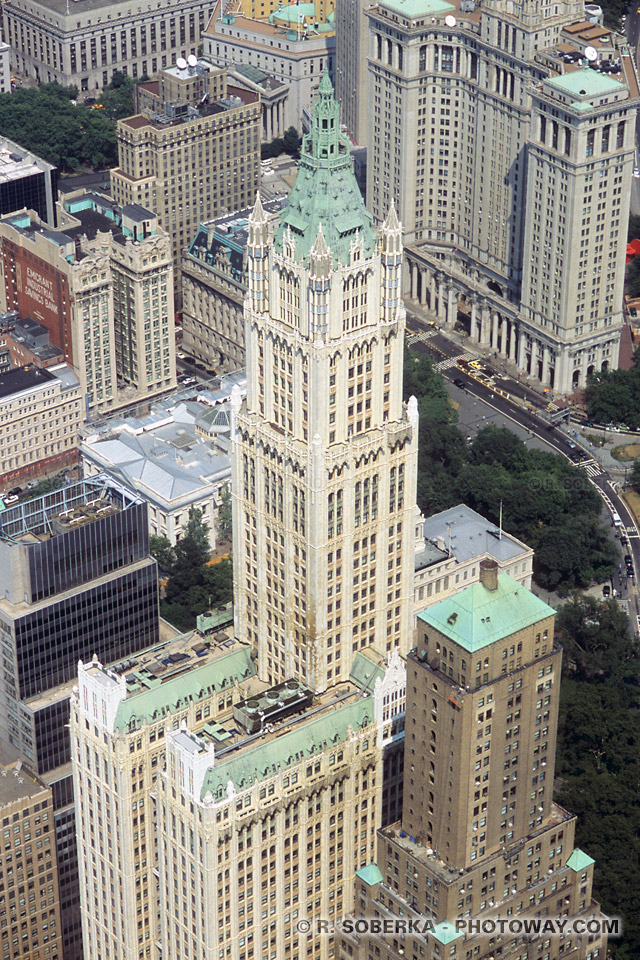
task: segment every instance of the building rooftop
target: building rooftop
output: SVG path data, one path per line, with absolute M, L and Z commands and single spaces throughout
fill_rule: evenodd
M 503 563 L 526 553 L 532 553 L 530 548 L 464 504 L 460 504 L 429 517 L 424 523 L 424 535 L 433 552 L 433 562 L 438 562 L 446 556 L 453 556 L 458 563 L 465 563 L 474 558 L 487 553 L 496 560 Z
M 585 870 L 596 862 L 589 856 L 579 848 L 574 848 L 572 853 L 567 862 L 567 866 L 577 873 Z
M 98 475 L 31 499 L 24 499 L 0 513 L 0 539 L 18 544 L 37 543 L 96 519 L 103 515 L 127 508 L 135 503 L 143 503 L 140 498 L 105 475 Z M 77 515 L 77 523 L 72 522 Z
M 127 697 L 118 705 L 114 728 L 122 732 L 138 729 L 145 723 L 153 723 L 193 702 L 210 697 L 213 692 L 221 692 L 255 676 L 257 671 L 250 646 L 231 639 L 222 644 L 206 647 L 202 637 L 192 633 L 160 649 L 156 648 L 143 655 L 137 655 L 130 668 L 126 668 L 126 660 L 120 671 L 117 665 L 112 671 L 125 674 Z
M 55 376 L 47 369 L 30 366 L 25 368 L 21 367 L 4 373 L 0 373 L 0 400 L 8 400 L 18 394 L 55 382 Z
M 12 141 L 1 136 L 0 141 L 0 183 L 7 182 L 46 171 L 51 171 L 56 168 L 42 160 Z
M 316 756 L 328 747 L 337 746 L 346 741 L 351 732 L 367 726 L 373 721 L 373 701 L 352 687 L 343 685 L 336 690 L 332 688 L 315 700 L 320 704 L 303 713 L 301 717 L 289 718 L 271 732 L 245 736 L 215 752 L 215 764 L 207 771 L 200 795 L 204 799 L 209 792 L 216 799 L 221 799 L 226 793 L 229 782 L 238 790 L 248 789 L 256 780 L 261 781 L 309 757 Z
M 419 613 L 418 619 L 433 627 L 469 652 L 474 653 L 518 631 L 555 614 L 551 607 L 505 573 L 498 575 L 498 589 L 490 590 L 481 582 L 476 583 Z
M 0 764 L 0 815 L 7 812 L 2 809 L 43 793 L 47 788 L 45 783 L 29 770 L 22 762 L 18 760 L 8 764 Z
M 581 69 L 566 73 L 547 79 L 546 83 L 556 89 L 575 97 L 591 97 L 604 95 L 627 89 L 621 80 L 608 74 L 600 72 L 586 65 Z
M 321 255 L 330 252 L 333 262 L 345 265 L 349 263 L 353 244 L 362 243 L 364 256 L 372 255 L 376 242 L 376 232 L 372 225 L 372 215 L 367 211 L 354 174 L 348 139 L 340 130 L 339 109 L 328 74 L 325 69 L 314 103 L 311 134 L 304 136 L 297 176 L 287 202 L 280 216 L 280 225 L 275 229 L 274 242 L 277 250 L 282 253 L 285 237 L 292 237 L 295 259 L 299 262 L 307 259 L 315 245 Z
M 447 15 L 456 11 L 455 5 L 444 0 L 380 0 L 380 5 L 402 14 L 405 16 L 414 18 L 434 15 Z

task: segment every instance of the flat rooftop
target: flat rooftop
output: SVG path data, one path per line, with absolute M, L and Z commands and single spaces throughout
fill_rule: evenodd
M 43 793 L 47 788 L 43 781 L 33 774 L 20 760 L 7 764 L 0 764 L 0 815 L 4 812 L 3 808 L 23 801 Z
M 86 523 L 110 512 L 126 509 L 136 503 L 143 503 L 142 499 L 104 474 L 79 481 L 38 497 L 23 499 L 18 503 L 4 510 L 0 515 L 0 539 L 16 543 L 37 542 L 68 531 L 82 522 Z M 72 523 L 74 512 L 78 512 L 78 523 Z
M 0 374 L 0 400 L 7 400 L 17 394 L 37 388 L 56 381 L 56 377 L 46 369 L 35 367 L 20 367 Z
M 451 556 L 459 563 L 465 563 L 486 553 L 502 563 L 532 552 L 530 548 L 466 505 L 460 504 L 429 517 L 424 523 L 424 537 L 431 546 L 432 562 L 439 562 L 447 556 Z

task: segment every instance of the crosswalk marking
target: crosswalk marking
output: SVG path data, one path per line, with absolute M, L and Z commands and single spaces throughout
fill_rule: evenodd
M 599 465 L 592 461 L 593 462 L 582 463 L 581 465 L 585 470 L 590 477 L 596 477 L 602 474 L 602 469 Z
M 445 359 L 435 364 L 435 369 L 441 371 L 448 369 L 456 365 L 461 360 L 469 361 L 475 359 L 474 354 L 466 353 L 455 357 Z
M 435 328 L 417 333 L 412 333 L 406 336 L 406 343 L 410 346 L 418 342 L 424 342 L 435 336 L 438 332 Z

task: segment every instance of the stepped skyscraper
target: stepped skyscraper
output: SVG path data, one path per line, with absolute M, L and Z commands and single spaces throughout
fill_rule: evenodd
M 402 243 L 400 226 L 393 204 L 377 232 L 364 205 L 354 177 L 347 138 L 340 132 L 339 112 L 327 74 L 319 86 L 311 134 L 304 138 L 298 176 L 272 238 L 259 198 L 250 221 L 248 248 L 249 291 L 245 302 L 248 393 L 242 407 L 237 399 L 234 417 L 234 557 L 237 636 L 257 646 L 260 675 L 275 683 L 295 676 L 317 692 L 348 677 L 355 653 L 371 646 L 383 657 L 396 648 L 406 654 L 412 632 L 413 530 L 417 460 L 417 403 L 403 404 L 402 380 L 405 313 L 401 298 Z

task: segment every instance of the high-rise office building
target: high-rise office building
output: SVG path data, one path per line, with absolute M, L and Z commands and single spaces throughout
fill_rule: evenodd
M 189 247 L 202 221 L 245 207 L 254 199 L 259 180 L 261 113 L 259 96 L 228 84 L 225 70 L 214 67 L 208 62 L 191 57 L 189 65 L 184 61 L 163 71 L 158 80 L 141 84 L 138 93 L 138 115 L 118 121 L 119 166 L 112 171 L 111 182 L 114 198 L 120 203 L 138 203 L 155 212 L 159 224 L 171 237 L 178 310 L 181 304 L 180 270 L 183 251 Z
M 167 391 L 176 384 L 172 254 L 170 242 L 151 211 L 132 203 L 121 208 L 103 196 L 79 191 L 65 197 L 58 206 L 59 230 L 54 230 L 31 211 L 23 211 L 0 220 L 0 297 L 5 307 L 33 317 L 48 329 L 52 342 L 61 349 L 80 381 L 86 415 L 89 410 L 103 412 Z
M 146 503 L 105 477 L 95 477 L 5 509 L 0 516 L 0 645 L 4 662 L 0 684 L 0 739 L 19 752 L 37 774 L 46 778 L 53 791 L 62 919 L 63 950 L 66 960 L 81 956 L 78 877 L 75 847 L 75 826 L 68 726 L 70 694 L 79 659 L 98 654 L 107 662 L 121 660 L 159 640 L 157 565 L 149 556 Z
M 608 29 L 584 21 L 584 5 L 576 0 L 550 4 L 524 0 L 515 3 L 432 0 L 424 5 L 382 0 L 366 12 L 370 22 L 369 71 L 370 130 L 366 196 L 377 223 L 383 220 L 391 198 L 396 200 L 407 246 L 405 290 L 449 327 L 464 323 L 471 339 L 516 362 L 522 372 L 563 393 L 583 385 L 589 373 L 617 365 L 622 313 L 626 231 L 634 153 L 638 79 L 626 41 Z
M 405 314 L 400 295 L 402 260 L 401 230 L 393 206 L 378 232 L 373 228 L 356 183 L 346 137 L 340 131 L 338 107 L 326 72 L 315 101 L 312 132 L 304 138 L 296 181 L 272 237 L 259 199 L 250 218 L 247 248 L 249 286 L 246 307 L 247 398 L 242 407 L 232 399 L 235 615 L 237 635 L 258 647 L 259 674 L 274 684 L 294 676 L 318 692 L 348 677 L 355 652 L 374 646 L 382 655 L 410 647 L 414 552 L 414 519 L 417 452 L 417 403 L 402 404 L 402 384 Z
M 581 938 L 570 931 L 548 940 L 508 932 L 492 935 L 471 930 L 467 935 L 457 922 L 496 917 L 507 919 L 535 915 L 573 919 L 597 916 L 600 908 L 591 899 L 593 860 L 574 846 L 575 818 L 552 801 L 560 677 L 561 650 L 554 638 L 554 610 L 506 574 L 499 574 L 496 561 L 483 560 L 480 581 L 420 614 L 416 648 L 407 658 L 407 685 L 403 811 L 401 820 L 378 833 L 377 859 L 356 877 L 357 916 L 430 920 L 433 929 L 424 934 L 357 939 L 342 933 L 337 957 L 363 960 L 374 954 L 382 960 L 405 958 L 435 960 L 487 957 L 605 958 L 607 938 L 595 933 Z
M 371 4 L 369 0 L 336 0 L 335 7 L 336 40 L 335 53 L 335 87 L 336 97 L 341 109 L 341 119 L 349 134 L 358 145 L 363 146 L 367 144 L 370 105 L 368 101 L 368 84 L 369 22 L 365 12 Z
M 34 209 L 43 220 L 52 225 L 56 224 L 56 208 L 58 177 L 57 169 L 31 152 L 5 137 L 0 137 L 0 216 L 24 209 Z
M 5 761 L 0 749 L 0 824 L 3 834 L 3 843 L 0 853 L 0 956 L 5 960 L 18 957 L 27 960 L 62 960 L 62 940 L 52 793 L 51 788 L 19 760 Z

